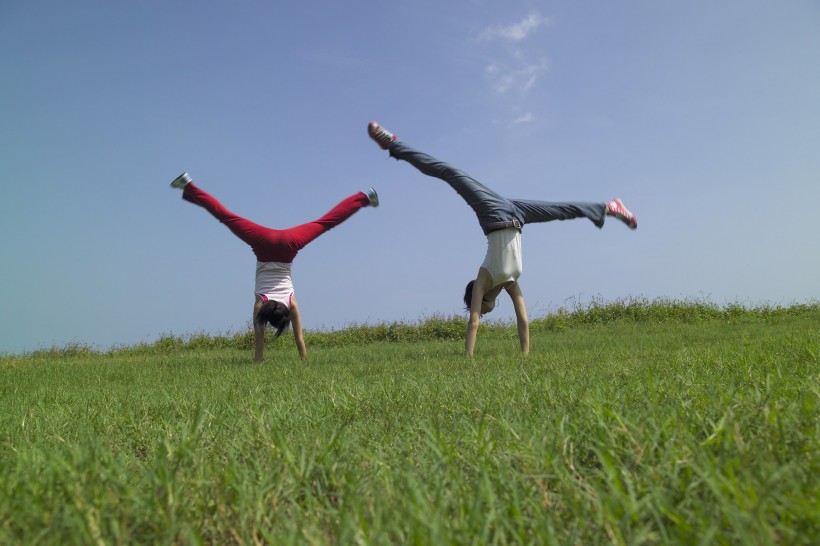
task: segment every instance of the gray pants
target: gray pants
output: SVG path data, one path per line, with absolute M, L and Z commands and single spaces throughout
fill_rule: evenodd
M 445 181 L 461 196 L 474 211 L 485 234 L 502 228 L 515 227 L 521 228 L 526 224 L 586 217 L 600 228 L 604 225 L 606 210 L 606 203 L 566 202 L 558 203 L 542 201 L 508 199 L 499 195 L 465 173 L 427 154 L 420 152 L 398 140 L 390 145 L 389 152 L 392 157 L 406 161 L 424 174 Z

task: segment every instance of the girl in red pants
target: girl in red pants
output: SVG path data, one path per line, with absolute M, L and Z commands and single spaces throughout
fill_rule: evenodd
M 243 241 L 249 245 L 257 258 L 255 296 L 253 315 L 255 342 L 254 360 L 262 363 L 264 354 L 264 329 L 267 322 L 272 326 L 278 338 L 291 323 L 299 356 L 304 359 L 306 352 L 300 315 L 294 295 L 291 268 L 293 260 L 301 249 L 320 235 L 338 225 L 365 206 L 378 206 L 378 196 L 374 188 L 347 197 L 322 217 L 317 220 L 287 229 L 280 230 L 264 227 L 234 214 L 228 210 L 212 196 L 195 185 L 187 173 L 183 173 L 171 183 L 171 187 L 183 189 L 183 199 L 206 209 Z

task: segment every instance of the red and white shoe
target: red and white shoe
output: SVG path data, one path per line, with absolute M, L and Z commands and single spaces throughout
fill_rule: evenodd
M 623 222 L 633 230 L 637 228 L 637 220 L 633 214 L 626 208 L 620 199 L 617 198 L 607 203 L 607 214 L 614 216 L 619 220 Z
M 382 149 L 387 150 L 393 141 L 397 140 L 397 136 L 384 128 L 374 121 L 371 121 L 368 125 L 368 134 Z

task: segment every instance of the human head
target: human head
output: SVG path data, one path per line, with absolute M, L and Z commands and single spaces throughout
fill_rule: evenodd
M 274 336 L 278 337 L 286 330 L 290 322 L 291 314 L 290 309 L 285 305 L 280 302 L 269 300 L 261 305 L 256 315 L 255 320 L 256 324 L 262 326 L 268 323 L 275 331 Z
M 464 301 L 465 307 L 467 311 L 470 311 L 473 291 L 475 280 L 470 280 L 467 284 L 465 288 Z M 481 309 L 480 314 L 482 316 L 487 313 L 491 312 L 494 308 L 496 303 L 495 299 L 488 301 L 482 297 Z

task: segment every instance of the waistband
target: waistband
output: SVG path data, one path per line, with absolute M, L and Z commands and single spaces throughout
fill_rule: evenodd
M 514 220 L 503 221 L 488 223 L 482 226 L 485 235 L 488 235 L 490 233 L 501 229 L 514 228 L 521 230 L 523 226 L 519 220 L 513 219 Z

